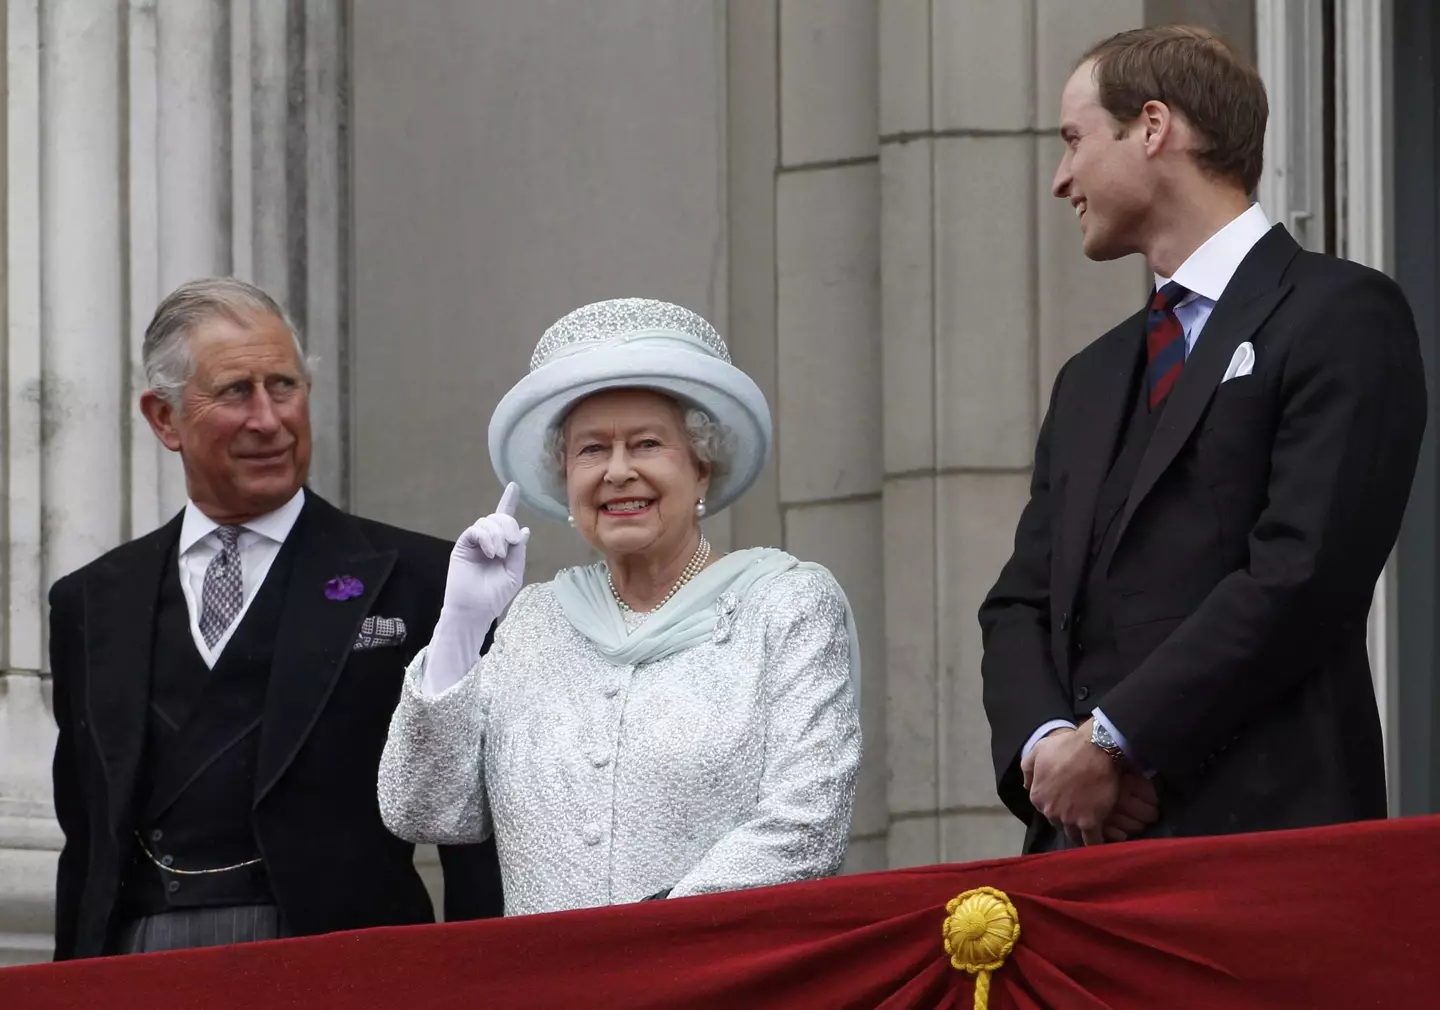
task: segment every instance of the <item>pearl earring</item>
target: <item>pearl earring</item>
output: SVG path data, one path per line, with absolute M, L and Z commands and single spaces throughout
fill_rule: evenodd
M 568 514 L 567 519 L 568 525 L 572 528 L 576 528 L 577 524 L 575 518 L 572 514 Z
M 695 508 L 697 518 L 704 518 L 707 512 L 707 506 L 704 498 L 702 496 L 698 501 Z

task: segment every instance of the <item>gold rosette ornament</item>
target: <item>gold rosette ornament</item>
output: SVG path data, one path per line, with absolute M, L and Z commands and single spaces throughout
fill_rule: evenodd
M 974 1010 L 987 1010 L 991 973 L 1000 969 L 1020 938 L 1020 926 L 1016 910 L 1006 894 L 996 888 L 980 887 L 963 893 L 946 904 L 947 916 L 943 925 L 944 948 L 954 969 L 966 971 L 975 977 Z

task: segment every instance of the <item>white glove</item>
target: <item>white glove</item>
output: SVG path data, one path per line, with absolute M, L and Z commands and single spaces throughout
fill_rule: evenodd
M 523 585 L 526 551 L 530 530 L 519 526 L 514 515 L 519 496 L 517 484 L 509 482 L 494 513 L 482 518 L 462 533 L 451 552 L 443 605 L 426 659 L 422 688 L 426 694 L 437 694 L 459 682 L 477 662 L 488 629 L 505 610 Z

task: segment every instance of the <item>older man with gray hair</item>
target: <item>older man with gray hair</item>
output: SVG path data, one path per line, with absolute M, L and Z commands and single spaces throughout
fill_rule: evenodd
M 376 798 L 377 768 L 406 665 L 430 636 L 441 606 L 450 545 L 445 541 L 344 514 L 304 487 L 312 453 L 308 405 L 311 377 L 295 327 L 274 300 L 251 284 L 222 277 L 187 283 L 161 302 L 144 338 L 146 381 L 139 408 L 163 445 L 181 456 L 189 500 L 184 510 L 159 530 L 119 547 L 52 586 L 50 643 L 58 737 L 54 766 L 55 809 L 66 839 L 57 880 L 56 959 L 148 952 L 434 920 L 433 908 L 413 863 L 413 848 L 384 830 Z M 447 919 L 499 914 L 499 876 L 492 844 L 442 849 Z

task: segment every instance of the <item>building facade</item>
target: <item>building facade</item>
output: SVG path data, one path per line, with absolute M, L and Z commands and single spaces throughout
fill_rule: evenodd
M 191 276 L 232 273 L 260 283 L 289 307 L 316 357 L 314 490 L 351 510 L 451 538 L 499 497 L 484 444 L 489 415 L 550 321 L 587 300 L 637 294 L 682 302 L 712 319 L 770 399 L 778 433 L 774 460 L 745 501 L 707 522 L 717 547 L 776 544 L 833 568 L 861 623 L 865 757 L 847 869 L 858 871 L 1014 854 L 1023 830 L 996 800 L 980 693 L 977 607 L 1007 554 L 1049 385 L 1064 359 L 1138 306 L 1150 283 L 1141 261 L 1087 262 L 1068 206 L 1051 198 L 1059 90 L 1087 44 L 1127 27 L 1181 20 L 1212 24 L 1257 58 L 1272 92 L 1272 126 L 1262 204 L 1306 243 L 1394 271 L 1410 290 L 1430 353 L 1436 341 L 1436 19 L 1425 0 L 535 0 L 403 4 L 374 0 L 5 0 L 6 105 L 0 508 L 0 964 L 47 958 L 58 833 L 51 805 L 45 591 L 56 578 L 163 521 L 185 502 L 177 461 L 159 448 L 137 412 L 140 335 L 159 297 Z M 1440 560 L 1433 519 L 1439 464 L 1429 440 L 1410 522 L 1376 601 L 1373 639 L 1399 813 L 1434 804 L 1435 647 L 1429 627 Z M 531 578 L 587 557 L 572 531 L 536 521 Z

